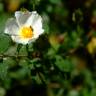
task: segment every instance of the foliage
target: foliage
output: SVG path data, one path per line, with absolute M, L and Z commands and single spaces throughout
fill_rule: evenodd
M 37 96 L 95 96 L 96 92 L 96 57 L 96 22 L 96 1 L 94 0 L 0 0 L 0 55 L 0 96 L 32 96 L 30 95 Z M 28 45 L 23 45 L 17 44 L 12 41 L 10 37 L 5 34 L 4 33 L 4 27 L 8 18 L 13 16 L 15 11 L 18 10 L 25 10 L 25 9 L 30 11 L 35 10 L 37 10 L 40 15 L 42 16 L 43 20 L 43 26 L 45 31 L 44 34 L 39 37 L 35 42 Z

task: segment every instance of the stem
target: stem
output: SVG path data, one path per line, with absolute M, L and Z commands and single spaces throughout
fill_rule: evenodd
M 33 12 L 35 9 L 35 2 L 37 1 L 33 0 Z
M 5 57 L 27 57 L 27 55 L 9 55 L 5 54 L 4 56 L 4 54 L 0 54 L 0 57 L 4 58 Z
M 33 4 L 33 12 L 35 9 L 35 4 Z
M 42 73 L 38 71 L 38 69 L 34 64 L 34 68 L 35 68 L 38 75 L 42 82 L 42 84 L 45 84 L 46 86 L 46 81 Z
M 26 48 L 27 53 L 29 53 L 29 47 L 27 43 Z
M 42 82 L 42 83 L 46 85 L 46 81 L 44 79 L 41 73 L 39 72 L 37 72 L 38 75 Z
M 19 55 L 19 52 L 22 46 L 22 44 L 18 44 L 17 49 L 17 55 Z
M 26 48 L 26 49 L 28 57 L 29 57 L 29 45 L 27 43 Z

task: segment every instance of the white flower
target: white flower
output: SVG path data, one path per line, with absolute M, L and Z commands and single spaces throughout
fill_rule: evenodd
M 11 35 L 13 41 L 17 42 L 18 43 L 24 44 L 25 45 L 35 40 L 40 36 L 38 35 L 41 35 L 44 31 L 42 27 L 42 19 L 41 17 L 36 11 L 30 12 L 27 11 L 27 12 L 16 11 L 15 13 L 15 17 L 17 18 L 13 18 L 9 19 L 7 23 L 6 22 L 5 33 Z

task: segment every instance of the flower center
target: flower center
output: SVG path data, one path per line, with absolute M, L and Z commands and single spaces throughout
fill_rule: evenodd
M 31 26 L 29 27 L 22 27 L 20 30 L 20 34 L 21 38 L 25 39 L 32 38 L 33 34 L 33 30 Z

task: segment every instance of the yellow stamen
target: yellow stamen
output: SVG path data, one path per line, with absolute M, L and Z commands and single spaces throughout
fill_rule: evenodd
M 31 26 L 29 27 L 22 27 L 20 30 L 20 37 L 24 39 L 32 38 L 33 34 L 33 30 Z

